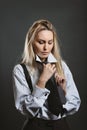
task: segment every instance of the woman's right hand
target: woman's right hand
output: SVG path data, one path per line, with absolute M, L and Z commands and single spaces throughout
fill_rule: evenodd
M 38 86 L 42 88 L 45 88 L 45 85 L 46 83 L 52 76 L 56 71 L 56 69 L 55 64 L 51 64 L 49 63 L 47 64 L 43 64 L 43 70 L 41 74 L 37 83 Z

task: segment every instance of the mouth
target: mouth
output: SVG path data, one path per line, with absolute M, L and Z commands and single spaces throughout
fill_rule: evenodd
M 47 55 L 49 53 L 47 52 L 42 52 L 43 55 Z

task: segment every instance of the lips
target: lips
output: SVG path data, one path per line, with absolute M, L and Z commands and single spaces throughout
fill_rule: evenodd
M 42 52 L 43 55 L 47 55 L 49 53 L 47 52 Z

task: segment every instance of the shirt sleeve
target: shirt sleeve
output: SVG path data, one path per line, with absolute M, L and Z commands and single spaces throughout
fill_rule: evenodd
M 78 111 L 78 110 L 80 106 L 81 101 L 77 88 L 75 83 L 71 72 L 69 68 L 64 61 L 63 63 L 62 63 L 65 75 L 66 79 L 66 92 L 65 99 L 66 97 L 66 102 L 63 106 L 67 111 L 66 115 L 67 114 L 70 114 L 68 115 L 73 114 Z
M 23 73 L 23 69 L 20 64 L 19 64 L 15 66 L 13 70 L 13 89 L 14 95 L 15 105 L 18 110 L 23 114 L 26 115 L 26 114 L 32 118 L 32 117 L 36 116 L 39 112 L 40 108 L 44 106 L 43 105 L 49 94 L 50 93 L 48 89 L 44 88 L 39 88 L 38 86 L 34 86 L 32 94 L 27 83 L 24 72 Z

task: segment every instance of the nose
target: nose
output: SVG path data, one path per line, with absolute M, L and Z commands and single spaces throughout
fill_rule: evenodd
M 48 48 L 48 44 L 46 42 L 44 45 L 44 50 L 47 50 Z

